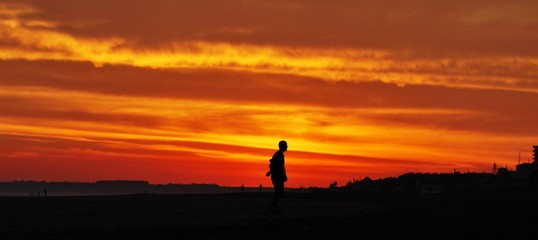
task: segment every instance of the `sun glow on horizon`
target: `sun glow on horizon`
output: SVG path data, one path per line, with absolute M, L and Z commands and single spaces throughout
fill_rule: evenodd
M 267 161 L 275 147 L 271 143 L 284 138 L 290 143 L 290 159 L 288 164 L 293 168 L 330 167 L 344 172 L 354 168 L 358 172 L 388 167 L 389 163 L 375 162 L 368 158 L 391 159 L 434 165 L 420 169 L 452 169 L 455 163 L 440 168 L 440 164 L 456 159 L 466 159 L 466 163 L 460 166 L 479 170 L 483 164 L 477 159 L 468 158 L 469 150 L 458 148 L 463 144 L 479 141 L 482 137 L 462 132 L 429 129 L 401 126 L 386 127 L 366 120 L 363 116 L 395 114 L 422 115 L 458 115 L 475 113 L 445 110 L 403 109 L 387 109 L 357 110 L 344 108 L 338 109 L 300 105 L 250 104 L 237 105 L 232 102 L 222 102 L 113 96 L 44 88 L 11 87 L 0 90 L 0 96 L 13 96 L 30 99 L 44 106 L 56 106 L 40 110 L 39 116 L 0 117 L 0 125 L 5 135 L 38 140 L 35 144 L 39 145 L 44 141 L 58 144 L 54 156 L 64 158 L 72 154 L 94 156 L 110 159 L 112 165 L 120 159 L 158 159 L 171 161 L 187 152 L 198 158 L 245 164 L 253 164 L 261 169 L 266 167 Z M 41 146 L 34 148 L 30 145 L 9 151 L 2 156 L 12 159 L 45 157 Z M 91 144 L 86 150 L 75 147 L 64 148 L 62 144 L 75 145 Z M 505 159 L 488 156 L 500 164 Z M 81 119 L 70 119 L 80 113 Z M 233 151 L 232 145 L 243 149 Z M 148 120 L 150 125 L 138 121 Z M 337 120 L 332 118 L 336 115 L 341 115 Z M 414 136 L 411 143 L 408 136 Z M 508 139 L 498 138 L 502 142 Z M 434 164 L 430 159 L 437 159 Z M 134 153 L 129 149 L 137 149 Z

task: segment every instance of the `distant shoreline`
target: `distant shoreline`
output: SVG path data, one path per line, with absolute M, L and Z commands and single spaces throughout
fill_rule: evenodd
M 433 194 L 487 192 L 510 192 L 525 191 L 537 192 L 538 184 L 531 182 L 529 176 L 519 175 L 515 172 L 503 172 L 499 174 L 483 173 L 463 173 L 456 172 L 449 174 L 408 173 L 395 177 L 373 180 L 367 177 L 361 180 L 350 181 L 339 187 L 337 182 L 331 183 L 328 187 L 286 188 L 287 192 L 311 193 L 320 192 L 404 192 L 424 194 Z M 153 194 L 210 194 L 233 193 L 262 193 L 273 192 L 272 186 L 247 187 L 243 186 L 222 186 L 215 184 L 201 184 L 197 183 L 185 184 L 151 184 L 147 181 L 135 180 L 104 180 L 93 182 L 60 182 L 30 181 L 24 180 L 22 181 L 0 182 L 0 196 L 29 196 L 33 197 L 48 196 L 83 196 Z

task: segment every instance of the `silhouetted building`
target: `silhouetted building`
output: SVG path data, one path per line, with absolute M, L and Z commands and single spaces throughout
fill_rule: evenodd
M 524 163 L 516 165 L 516 178 L 521 179 L 529 179 L 531 178 L 534 167 L 535 164 L 531 163 Z
M 533 148 L 533 160 L 531 172 L 530 182 L 531 186 L 535 187 L 538 183 L 538 145 L 534 145 Z
M 531 147 L 535 149 L 533 151 L 532 149 L 532 154 L 535 164 L 538 160 L 538 145 L 535 145 Z
M 517 174 L 517 172 L 512 170 L 509 170 L 508 167 L 503 167 L 498 169 L 496 176 L 497 181 L 501 182 L 502 183 L 516 183 L 518 179 Z
M 498 168 L 497 172 L 497 176 L 505 177 L 509 175 L 510 173 L 510 172 L 507 167 L 500 167 L 502 168 Z

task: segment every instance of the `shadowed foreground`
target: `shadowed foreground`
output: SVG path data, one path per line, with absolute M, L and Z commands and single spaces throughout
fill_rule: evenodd
M 205 238 L 218 239 L 513 239 L 533 234 L 538 223 L 537 198 L 532 194 L 432 195 L 390 194 L 343 194 L 337 193 L 315 194 L 298 194 L 286 193 L 281 201 L 282 215 L 271 215 L 268 210 L 272 194 L 249 193 L 245 194 L 200 195 L 148 195 L 73 197 L 0 197 L 0 234 L 3 239 L 197 239 Z

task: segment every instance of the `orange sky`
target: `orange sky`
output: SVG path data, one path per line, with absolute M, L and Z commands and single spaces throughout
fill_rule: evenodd
M 271 184 L 264 175 L 279 140 L 286 139 L 289 145 L 286 160 L 290 186 L 327 186 L 334 181 L 344 184 L 351 179 L 391 177 L 408 172 L 447 172 L 458 171 L 491 172 L 494 163 L 514 170 L 520 152 L 522 162 L 530 161 L 532 146 L 538 143 L 538 1 L 381 1 L 263 0 L 192 1 L 170 0 L 153 2 L 138 0 L 23 0 L 0 2 L 0 180 L 93 181 L 111 179 L 147 180 L 153 183 L 215 183 L 226 186 Z

